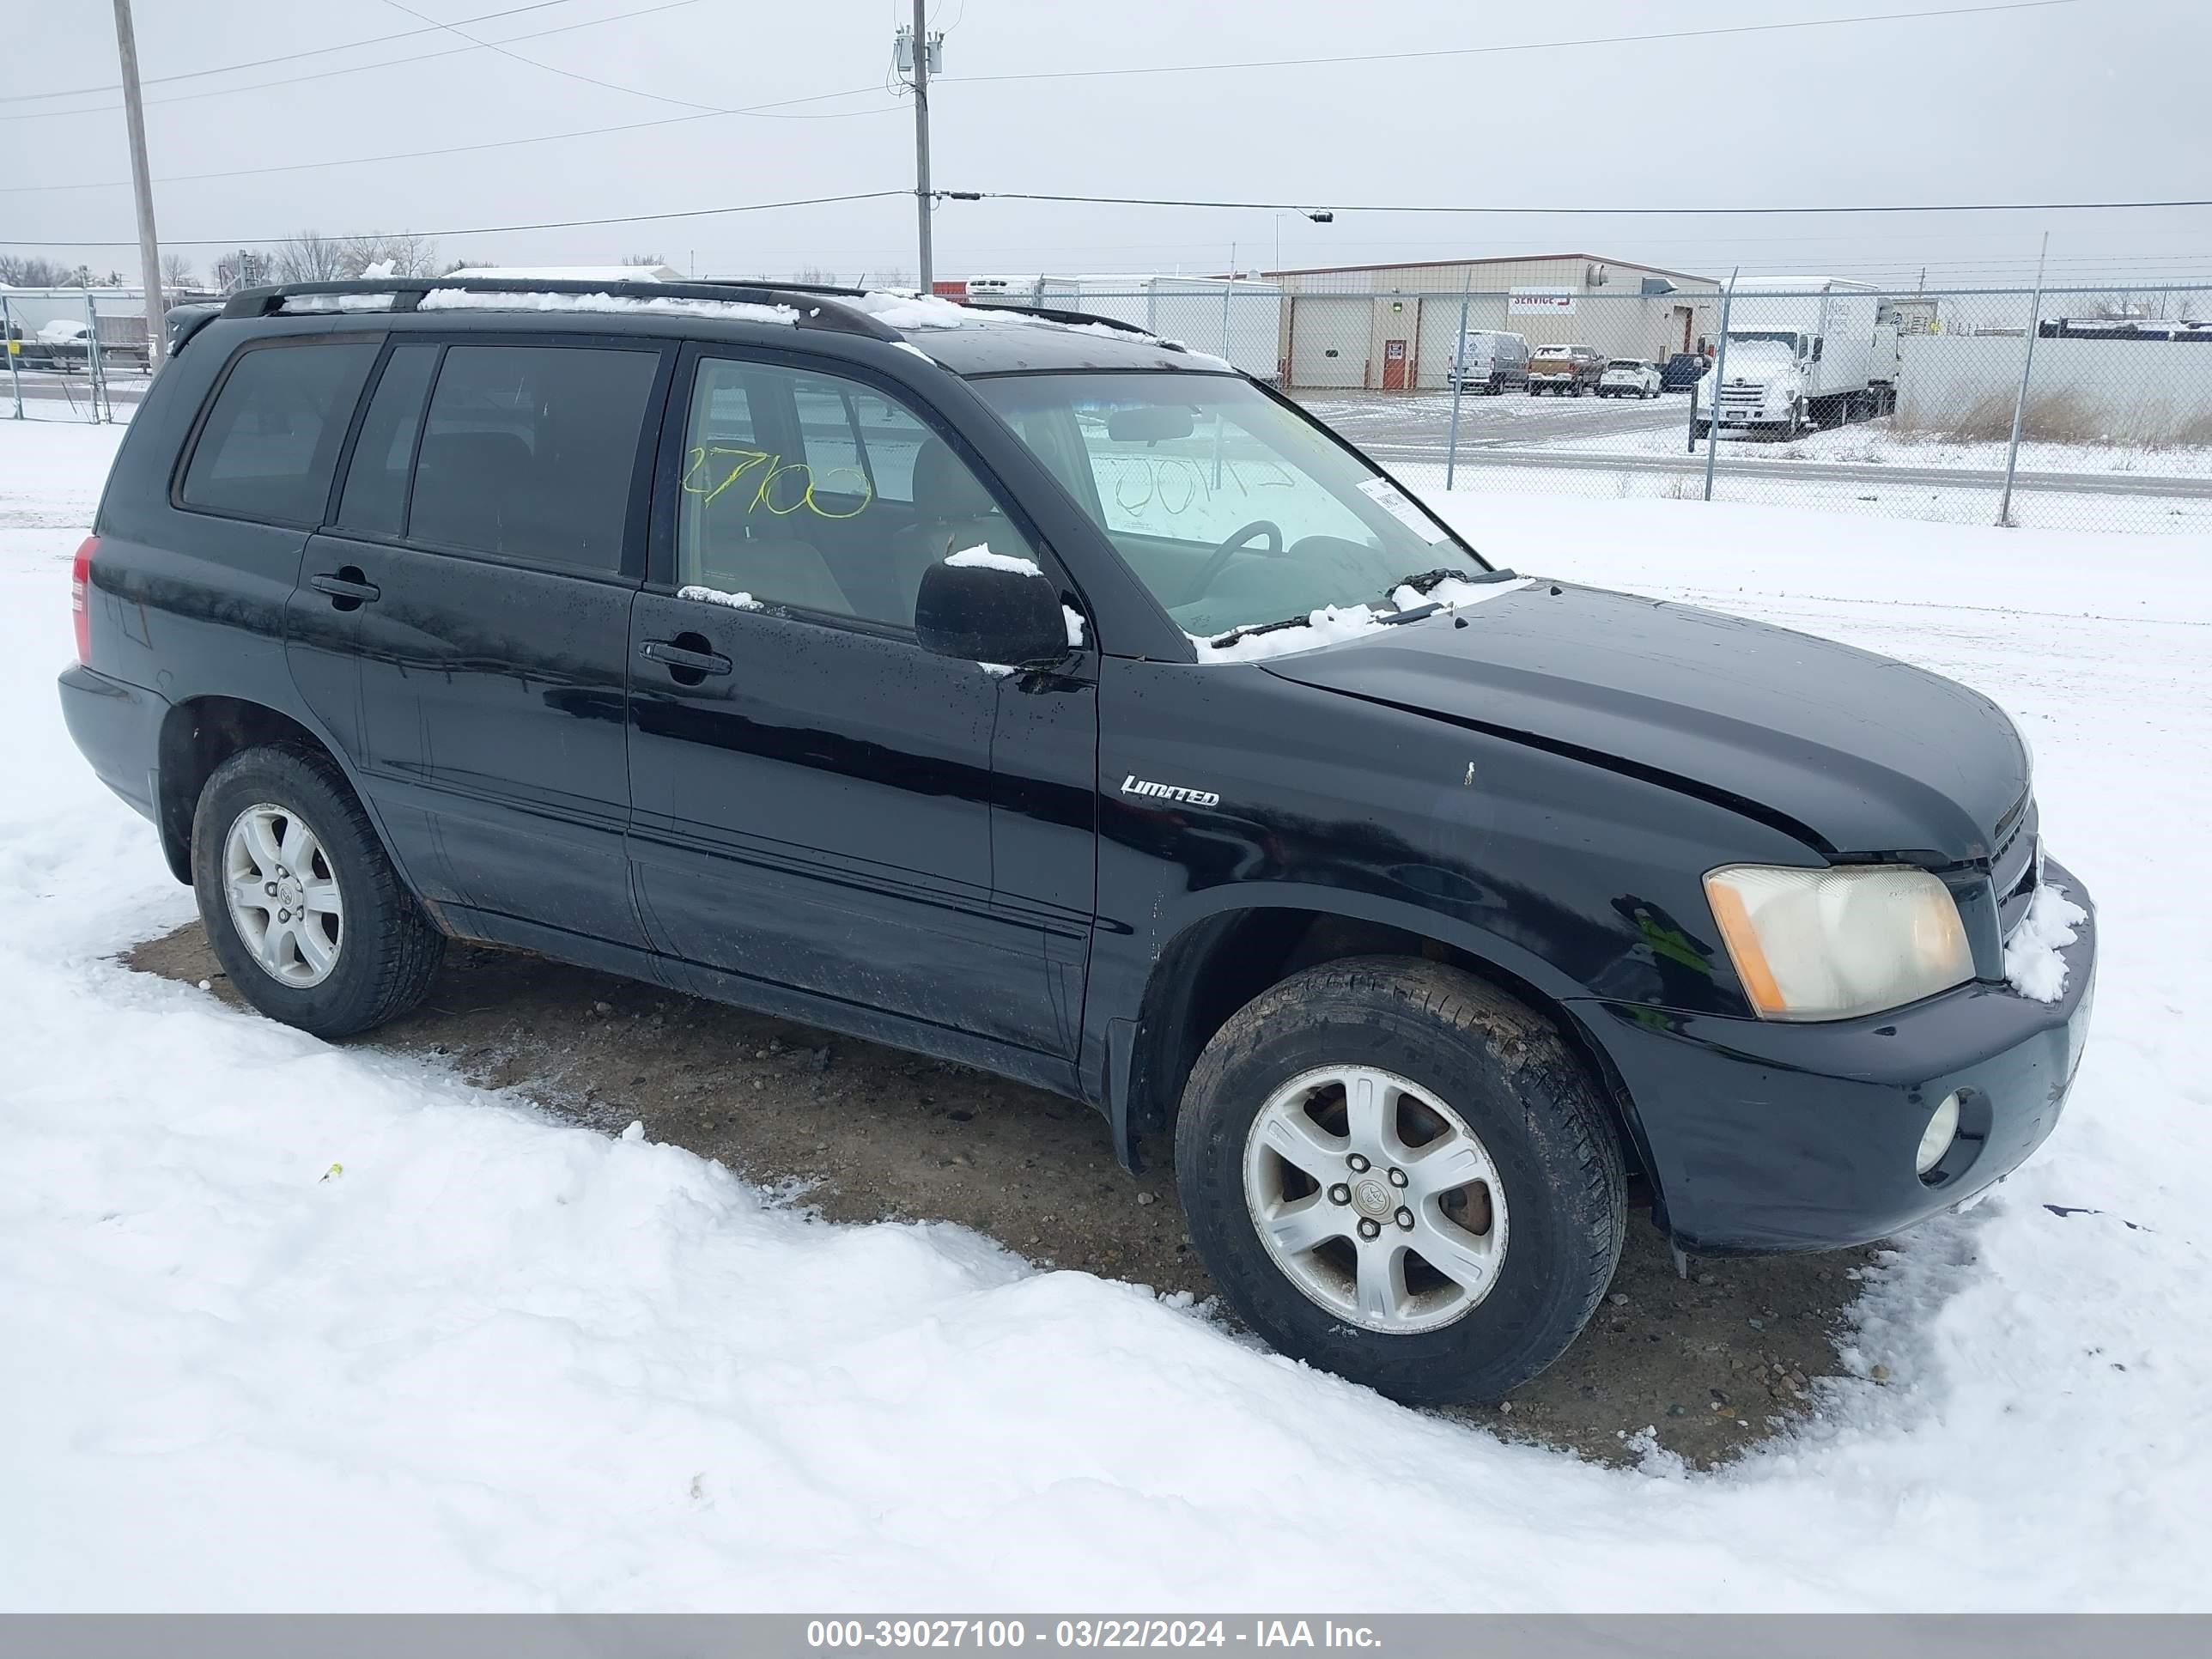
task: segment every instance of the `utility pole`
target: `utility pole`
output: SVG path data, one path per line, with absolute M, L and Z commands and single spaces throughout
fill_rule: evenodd
M 931 218 L 933 205 L 930 171 L 930 139 L 927 98 L 929 74 L 936 66 L 942 38 L 933 39 L 927 32 L 925 0 L 914 0 L 911 30 L 902 30 L 897 43 L 902 68 L 910 67 L 913 74 L 916 140 L 916 198 L 918 234 L 918 287 L 926 295 L 933 288 L 933 265 Z
M 2040 325 L 2040 309 L 2050 237 L 2046 230 L 2042 238 L 2033 293 L 2029 310 L 2023 365 L 2011 423 L 2000 511 L 1996 522 L 2000 527 L 2013 527 L 2011 507 L 2018 453 L 2023 428 L 2025 410 L 2031 383 L 2033 358 Z
M 166 350 L 165 313 L 136 46 L 130 0 L 114 0 L 115 25 L 131 162 L 148 329 L 148 363 L 149 371 L 159 367 Z

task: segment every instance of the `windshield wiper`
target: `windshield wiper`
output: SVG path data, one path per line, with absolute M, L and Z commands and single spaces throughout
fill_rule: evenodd
M 1445 608 L 1441 603 L 1433 601 L 1404 610 L 1378 615 L 1376 619 L 1380 625 L 1398 625 L 1416 621 L 1437 614 Z
M 1224 648 L 1243 639 L 1291 628 L 1310 625 L 1310 612 L 1262 623 L 1239 625 L 1220 635 L 1208 637 L 1206 641 L 1211 647 Z
M 1441 568 L 1397 579 L 1385 589 L 1386 596 L 1394 593 L 1401 587 L 1411 587 L 1425 596 L 1446 580 L 1457 580 L 1477 585 L 1485 585 L 1519 580 L 1516 571 L 1503 568 L 1472 573 L 1459 568 Z

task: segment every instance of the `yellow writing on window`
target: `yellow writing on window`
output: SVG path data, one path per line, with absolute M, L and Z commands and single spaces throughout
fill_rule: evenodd
M 781 454 L 759 449 L 705 444 L 690 449 L 681 487 L 686 494 L 698 496 L 702 508 L 745 478 L 753 490 L 744 508 L 747 514 L 759 508 L 781 518 L 804 510 L 823 519 L 842 520 L 856 517 L 875 500 L 873 486 L 864 469 L 848 465 L 826 469 L 818 481 L 808 463 L 787 461 Z M 834 497 L 850 495 L 857 498 L 849 509 L 824 504 L 817 495 L 817 489 Z M 857 483 L 857 490 L 845 490 L 834 487 L 842 474 Z

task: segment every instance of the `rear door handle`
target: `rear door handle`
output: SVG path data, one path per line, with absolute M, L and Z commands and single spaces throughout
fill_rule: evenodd
M 726 675 L 732 672 L 732 662 L 728 657 L 712 652 L 693 650 L 668 641 L 649 640 L 641 643 L 639 650 L 641 656 L 674 670 L 707 675 Z
M 380 598 L 380 587 L 365 580 L 349 579 L 339 574 L 317 574 L 310 578 L 309 585 L 317 591 L 341 601 L 349 601 L 357 604 L 374 602 Z

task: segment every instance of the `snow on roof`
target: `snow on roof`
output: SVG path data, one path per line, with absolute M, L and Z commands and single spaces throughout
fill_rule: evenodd
M 445 274 L 457 277 L 618 283 L 622 282 L 684 281 L 683 273 L 665 264 L 647 266 L 551 266 L 468 268 Z
M 790 306 L 672 296 L 644 296 L 558 292 L 483 292 L 455 287 L 428 289 L 418 302 L 417 310 L 465 309 L 602 312 L 629 311 L 672 313 L 796 325 L 799 313 Z

